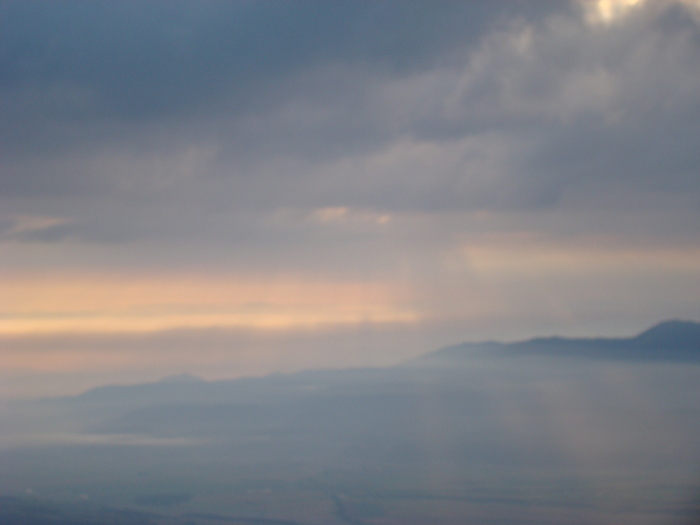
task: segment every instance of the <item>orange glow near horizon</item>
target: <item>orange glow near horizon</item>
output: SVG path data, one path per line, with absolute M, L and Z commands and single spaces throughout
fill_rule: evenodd
M 0 334 L 11 335 L 47 333 L 145 332 L 179 328 L 237 327 L 267 330 L 369 322 L 413 322 L 419 317 L 406 307 L 405 294 L 395 287 L 381 283 L 305 281 L 297 278 L 253 279 L 167 275 L 163 276 L 29 276 L 5 278 L 1 284 L 5 300 L 0 307 Z

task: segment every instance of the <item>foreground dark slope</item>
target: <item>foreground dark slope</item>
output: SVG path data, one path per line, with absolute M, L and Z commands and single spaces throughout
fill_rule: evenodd
M 307 372 L 209 383 L 186 376 L 150 384 L 99 388 L 74 397 L 33 402 L 23 407 L 54 418 L 40 446 L 20 446 L 2 453 L 5 493 L 16 494 L 28 487 L 45 496 L 60 499 L 86 497 L 101 504 L 134 509 L 164 509 L 174 520 L 203 513 L 216 514 L 230 520 L 293 521 L 299 523 L 462 523 L 466 521 L 522 523 L 668 523 L 671 517 L 691 512 L 700 455 L 700 409 L 700 324 L 671 320 L 629 339 L 537 339 L 516 343 L 465 344 L 444 349 L 391 368 Z M 51 443 L 51 435 L 60 425 L 63 441 Z

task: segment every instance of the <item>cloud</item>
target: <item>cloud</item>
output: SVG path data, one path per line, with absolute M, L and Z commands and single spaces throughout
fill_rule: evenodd
M 65 233 L 67 225 L 67 221 L 59 217 L 33 216 L 20 215 L 5 219 L 0 225 L 0 238 L 19 240 L 32 240 L 47 241 L 56 240 L 62 237 Z
M 697 52 L 698 27 L 684 6 L 665 3 L 663 8 L 640 5 L 613 25 L 591 25 L 577 9 L 522 3 L 487 8 L 480 4 L 450 4 L 427 10 L 420 4 L 281 4 L 275 11 L 256 4 L 175 3 L 169 8 L 95 2 L 5 7 L 9 18 L 18 22 L 6 38 L 3 114 L 14 124 L 3 129 L 8 158 L 0 185 L 22 213 L 73 211 L 73 233 L 90 238 L 127 238 L 167 230 L 169 224 L 181 232 L 211 230 L 207 217 L 212 209 L 246 209 L 265 214 L 280 208 L 354 207 L 377 210 L 534 209 L 569 205 L 598 206 L 613 191 L 624 201 L 631 195 L 681 193 L 696 207 L 700 184 L 693 171 L 699 160 L 692 138 L 698 134 L 700 56 Z
M 476 40 L 505 8 L 488 4 L 446 4 L 428 8 L 420 2 L 377 2 L 369 4 L 346 2 L 299 4 L 288 1 L 278 2 L 274 7 L 254 2 L 219 3 L 215 2 L 181 2 L 146 6 L 130 0 L 116 5 L 106 2 L 69 2 L 59 5 L 52 2 L 4 3 L 3 88 L 16 95 L 19 87 L 27 104 L 41 102 L 23 120 L 29 124 L 31 115 L 43 119 L 51 116 L 74 121 L 89 118 L 116 117 L 137 122 L 200 112 L 219 113 L 222 109 L 231 115 L 255 113 L 285 98 L 286 81 L 297 73 L 324 63 L 368 63 L 391 74 L 429 66 L 446 49 Z
M 274 9 L 254 3 L 174 3 L 167 6 L 142 6 L 127 2 L 118 7 L 102 1 L 89 4 L 65 3 L 7 4 L 6 11 L 3 94 L 5 121 L 14 123 L 3 130 L 6 157 L 20 162 L 4 177 L 3 189 L 11 194 L 74 191 L 87 184 L 99 192 L 102 179 L 128 178 L 128 173 L 117 176 L 86 166 L 72 167 L 75 158 L 91 163 L 94 157 L 168 157 L 185 144 L 226 150 L 215 170 L 226 173 L 247 171 L 271 155 L 308 158 L 346 155 L 359 147 L 379 148 L 396 125 L 369 122 L 371 92 L 384 81 L 432 68 L 455 51 L 473 46 L 498 18 L 542 8 L 536 2 L 508 7 L 486 4 L 447 4 L 427 9 L 424 3 L 401 2 L 310 4 L 279 3 Z M 42 166 L 37 157 L 47 157 L 49 166 Z
M 571 327 L 576 319 L 607 330 L 638 315 L 651 323 L 668 316 L 695 317 L 697 267 L 678 262 L 695 255 L 700 225 L 700 155 L 694 139 L 700 135 L 700 32 L 697 5 L 691 2 L 601 2 L 343 2 L 228 2 L 5 2 L 0 5 L 0 155 L 0 251 L 4 274 L 47 275 L 127 275 L 132 283 L 168 271 L 178 283 L 188 272 L 272 280 L 291 277 L 307 284 L 315 279 L 333 284 L 388 283 L 414 295 L 396 310 L 467 325 Z M 190 322 L 174 316 L 165 328 Z M 493 239 L 508 240 L 492 250 Z

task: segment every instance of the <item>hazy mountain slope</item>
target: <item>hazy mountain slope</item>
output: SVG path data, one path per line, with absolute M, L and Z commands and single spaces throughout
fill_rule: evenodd
M 603 363 L 688 363 L 700 361 L 700 323 L 669 321 L 657 325 L 635 337 L 612 339 L 539 338 L 515 343 L 470 343 L 442 349 L 398 366 L 380 369 L 322 370 L 254 378 L 208 382 L 190 376 L 170 378 L 156 383 L 100 387 L 77 396 L 45 400 L 24 406 L 58 414 L 67 422 L 73 419 L 77 430 L 90 432 L 146 434 L 161 437 L 204 437 L 212 439 L 270 439 L 271 435 L 288 436 L 309 434 L 340 445 L 352 436 L 390 434 L 397 439 L 415 435 L 415 416 L 433 406 L 439 425 L 455 427 L 454 421 L 469 422 L 469 428 L 489 428 L 493 433 L 494 395 L 518 389 L 533 390 L 542 382 L 566 380 L 573 386 L 593 384 Z M 668 397 L 669 387 L 657 388 L 659 398 Z M 602 392 L 615 386 L 603 385 Z
M 696 427 L 694 375 L 686 380 L 685 393 L 673 389 L 684 382 L 677 376 L 671 386 L 663 370 L 649 374 L 648 363 L 693 362 L 699 353 L 697 323 L 667 322 L 630 339 L 538 339 L 510 344 L 492 343 L 464 345 L 442 350 L 403 365 L 384 369 L 320 371 L 209 383 L 201 381 L 168 381 L 144 385 L 99 388 L 62 402 L 82 413 L 87 433 L 148 435 L 157 438 L 204 439 L 209 445 L 244 451 L 251 460 L 285 454 L 291 457 L 362 462 L 383 461 L 419 462 L 449 457 L 458 464 L 524 461 L 546 464 L 558 461 L 560 445 L 553 442 L 550 426 L 563 418 L 583 421 L 586 432 L 605 436 L 614 428 L 615 439 L 607 438 L 603 448 L 615 450 L 613 461 L 628 463 L 641 456 L 655 441 L 654 433 L 644 432 L 647 422 L 664 420 L 669 427 L 687 432 Z M 638 375 L 646 392 L 656 392 L 656 399 L 645 404 L 629 398 L 630 385 L 605 379 L 617 364 Z M 567 406 L 553 397 L 557 388 L 562 399 L 573 399 Z M 524 419 L 514 431 L 508 418 Z M 634 435 L 623 447 L 619 436 Z M 100 413 L 99 408 L 110 405 L 114 408 Z M 504 410 L 514 413 L 504 419 Z
M 263 377 L 207 382 L 191 376 L 168 378 L 156 383 L 132 385 L 114 385 L 95 388 L 77 396 L 48 400 L 52 404 L 82 405 L 99 404 L 105 407 L 114 405 L 151 406 L 166 403 L 186 402 L 219 403 L 227 401 L 263 403 L 303 396 L 316 389 L 330 388 L 351 390 L 358 385 L 370 383 L 379 388 L 406 388 L 409 383 L 416 381 L 417 365 L 436 365 L 454 358 L 479 358 L 533 355 L 639 361 L 700 361 L 700 323 L 685 321 L 668 321 L 659 324 L 632 338 L 589 338 L 573 339 L 557 337 L 539 338 L 513 343 L 486 342 L 482 343 L 465 343 L 438 350 L 399 366 L 383 369 L 321 370 L 285 375 L 280 374 Z M 419 382 L 431 382 L 430 375 L 422 375 Z
M 698 323 L 664 322 L 635 337 L 623 339 L 537 339 L 515 343 L 460 344 L 396 366 L 381 369 L 325 370 L 208 383 L 191 377 L 169 378 L 158 383 L 97 388 L 78 396 L 27 403 L 21 407 L 37 421 L 46 416 L 40 444 L 29 439 L 0 453 L 5 474 L 0 489 L 14 494 L 28 487 L 50 497 L 80 500 L 82 494 L 105 504 L 140 509 L 183 495 L 171 509 L 179 515 L 209 513 L 261 520 L 341 525 L 345 522 L 403 524 L 401 516 L 417 513 L 431 523 L 456 523 L 435 519 L 435 508 L 453 508 L 454 515 L 495 522 L 553 524 L 642 523 L 663 525 L 689 502 L 695 491 L 697 466 L 700 462 L 700 372 Z M 532 516 L 525 522 L 518 517 L 526 507 Z

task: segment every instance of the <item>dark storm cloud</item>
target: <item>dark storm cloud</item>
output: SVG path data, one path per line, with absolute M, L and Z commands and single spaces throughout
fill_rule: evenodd
M 204 230 L 235 238 L 265 234 L 257 216 L 282 208 L 310 209 L 337 206 L 390 211 L 502 210 L 608 206 L 611 194 L 633 203 L 654 201 L 659 195 L 680 195 L 691 208 L 697 208 L 700 186 L 694 169 L 700 161 L 694 138 L 700 134 L 700 32 L 689 11 L 680 6 L 656 3 L 608 26 L 586 23 L 580 8 L 564 2 L 308 2 L 176 2 L 172 3 L 98 2 L 6 2 L 2 4 L 1 71 L 2 148 L 6 161 L 0 181 L 6 213 L 42 214 L 70 219 L 59 227 L 61 236 L 35 231 L 22 233 L 22 238 L 122 239 L 142 234 L 193 236 Z
M 429 6 L 419 2 L 274 2 L 173 2 L 165 3 L 115 2 L 5 2 L 3 9 L 3 86 L 7 88 L 65 85 L 91 90 L 103 114 L 138 120 L 201 109 L 247 113 L 265 104 L 266 95 L 279 96 L 277 83 L 293 72 L 319 62 L 365 62 L 394 73 L 429 66 L 446 49 L 476 41 L 505 8 L 484 3 L 443 3 Z M 66 118 L 79 118 L 85 115 L 77 105 L 55 103 L 43 109 Z
M 97 120 L 111 118 L 140 121 L 177 115 L 190 118 L 193 112 L 247 114 L 286 99 L 284 82 L 294 74 L 320 63 L 365 63 L 392 76 L 432 66 L 448 50 L 475 43 L 497 20 L 542 8 L 540 1 L 513 5 L 464 2 L 429 5 L 421 2 L 281 2 L 271 4 L 255 2 L 171 2 L 166 4 L 130 2 L 3 2 L 2 89 L 15 97 L 4 109 L 12 117 L 21 117 L 20 127 L 30 125 L 34 119 L 72 121 Z M 8 134 L 25 145 L 30 137 Z
M 6 2 L 2 4 L 0 88 L 2 96 L 2 147 L 7 165 L 2 181 L 3 194 L 97 193 L 113 186 L 114 178 L 129 178 L 129 174 L 104 173 L 104 167 L 86 166 L 85 158 L 95 157 L 95 151 L 127 150 L 129 158 L 145 155 L 168 156 L 183 145 L 225 135 L 226 148 L 234 158 L 252 150 L 263 156 L 270 150 L 260 143 L 276 144 L 272 149 L 298 149 L 288 128 L 277 131 L 275 121 L 251 129 L 242 117 L 267 113 L 292 99 L 319 94 L 323 89 L 294 82 L 294 78 L 323 63 L 362 63 L 391 75 L 427 66 L 440 58 L 444 50 L 477 40 L 500 11 L 484 4 L 441 4 L 428 8 L 421 3 L 291 2 L 174 2 L 169 4 L 124 2 Z M 359 122 L 354 132 L 341 129 L 331 134 L 342 141 L 352 134 L 357 141 Z M 216 115 L 225 115 L 226 123 L 209 121 Z

